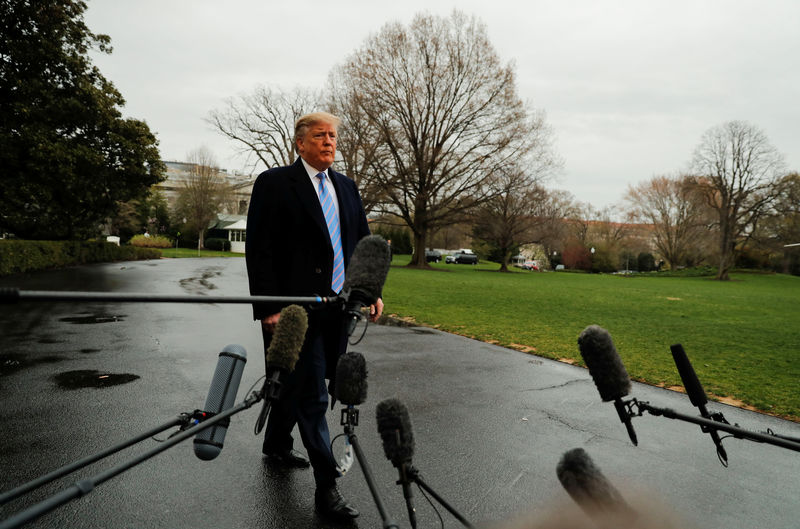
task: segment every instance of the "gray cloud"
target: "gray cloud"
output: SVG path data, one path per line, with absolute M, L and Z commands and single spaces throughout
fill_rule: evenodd
M 567 166 L 555 185 L 600 208 L 620 200 L 627 185 L 684 168 L 704 130 L 730 119 L 745 119 L 760 127 L 786 156 L 789 169 L 800 170 L 800 145 L 798 141 L 800 71 L 795 57 L 800 47 L 800 4 L 791 0 L 637 1 L 472 1 L 447 3 L 418 0 L 390 3 L 362 0 L 300 3 L 242 0 L 223 4 L 209 0 L 187 2 L 90 0 L 86 20 L 93 32 L 110 34 L 115 50 L 111 56 L 95 56 L 96 63 L 127 99 L 125 114 L 144 120 L 157 132 L 165 159 L 180 159 L 197 146 L 207 145 L 227 169 L 242 170 L 245 164 L 232 145 L 202 121 L 209 111 L 223 105 L 226 98 L 251 91 L 258 84 L 319 87 L 326 82 L 328 72 L 389 21 L 407 22 L 420 10 L 447 15 L 456 7 L 483 20 L 502 59 L 515 62 L 520 96 L 545 111 L 557 137 L 557 147 Z

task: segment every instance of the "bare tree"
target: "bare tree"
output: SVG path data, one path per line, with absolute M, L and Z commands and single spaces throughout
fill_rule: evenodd
M 221 174 L 217 163 L 211 151 L 205 147 L 201 147 L 189 153 L 186 159 L 191 165 L 187 179 L 182 182 L 177 201 L 177 210 L 179 215 L 185 217 L 191 227 L 198 230 L 198 249 L 204 248 L 204 234 L 210 223 L 230 199 L 230 187 Z
M 379 132 L 363 111 L 362 95 L 353 90 L 345 78 L 346 74 L 341 66 L 331 73 L 330 77 L 327 107 L 331 113 L 338 116 L 342 121 L 338 131 L 337 156 L 342 162 L 342 172 L 353 179 L 359 189 L 365 211 L 369 214 L 375 207 L 384 202 L 386 194 L 383 188 L 377 180 L 375 168 L 380 141 Z
M 221 133 L 237 143 L 239 152 L 247 156 L 247 162 L 254 169 L 260 164 L 268 168 L 293 164 L 297 156 L 294 149 L 294 126 L 297 119 L 307 113 L 317 110 L 322 98 L 319 92 L 301 88 L 285 91 L 281 89 L 259 86 L 250 94 L 228 99 L 226 108 L 211 111 L 206 121 Z
M 384 212 L 400 215 L 413 232 L 415 247 L 410 266 L 426 267 L 424 249 L 429 233 L 437 228 L 457 222 L 463 213 L 493 196 L 489 184 L 501 168 L 523 160 L 525 154 L 536 150 L 537 128 L 543 124 L 537 115 L 533 119 L 516 93 L 514 72 L 511 65 L 502 65 L 488 38 L 485 27 L 475 19 L 455 11 L 449 18 L 418 14 L 407 28 L 397 23 L 386 25 L 349 58 L 343 68 L 347 92 L 360 95 L 358 105 L 380 136 L 372 167 L 377 185 L 386 193 Z
M 763 217 L 753 235 L 758 247 L 770 253 L 776 261 L 773 266 L 780 264 L 780 270 L 785 273 L 796 273 L 800 270 L 798 254 L 799 248 L 795 245 L 800 242 L 800 174 L 794 172 L 787 175 L 781 179 L 780 191 L 770 209 L 769 213 Z
M 568 219 L 577 218 L 579 210 L 576 200 L 572 194 L 564 190 L 547 190 L 542 200 L 538 203 L 537 216 L 539 221 L 535 228 L 536 233 L 534 240 L 542 245 L 549 256 L 556 252 L 563 252 L 568 234 L 569 223 Z
M 765 134 L 751 124 L 740 121 L 731 121 L 707 131 L 695 151 L 692 166 L 697 175 L 696 182 L 708 205 L 716 211 L 719 224 L 719 264 L 717 280 L 729 280 L 729 271 L 733 264 L 737 244 L 746 237 L 774 199 L 779 190 L 780 175 L 783 168 L 783 157 L 769 142 Z
M 705 203 L 687 176 L 670 177 L 658 176 L 627 189 L 625 199 L 629 205 L 629 214 L 632 221 L 652 225 L 654 245 L 672 269 L 679 265 L 684 265 L 694 244 L 706 230 L 706 208 Z
M 510 166 L 500 171 L 493 185 L 495 189 L 494 196 L 482 204 L 476 211 L 473 228 L 473 236 L 498 251 L 501 257 L 500 272 L 507 272 L 511 255 L 520 245 L 533 242 L 535 237 L 534 228 L 541 221 L 537 215 L 540 203 L 544 200 L 545 190 L 532 179 L 526 178 L 525 172 L 516 166 Z

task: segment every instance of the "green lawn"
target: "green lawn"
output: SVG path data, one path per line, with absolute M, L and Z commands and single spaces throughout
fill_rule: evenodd
M 386 313 L 411 318 L 418 323 L 547 357 L 581 363 L 576 337 L 591 323 L 608 329 L 632 378 L 655 385 L 672 386 L 682 385 L 668 346 L 681 342 L 707 392 L 718 397 L 730 397 L 765 412 L 799 421 L 800 415 L 800 276 L 734 273 L 730 282 L 720 282 L 701 277 L 672 277 L 596 275 L 555 272 L 528 272 L 498 273 L 496 263 L 482 263 L 476 266 L 438 263 L 430 271 L 403 268 L 410 256 L 395 256 L 384 290 Z

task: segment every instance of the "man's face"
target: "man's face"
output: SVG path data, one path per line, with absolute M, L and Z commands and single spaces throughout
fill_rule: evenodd
M 324 171 L 332 165 L 335 157 L 337 132 L 336 128 L 333 124 L 327 123 L 317 123 L 310 126 L 302 138 L 297 140 L 297 146 L 300 154 L 311 166 L 320 171 Z

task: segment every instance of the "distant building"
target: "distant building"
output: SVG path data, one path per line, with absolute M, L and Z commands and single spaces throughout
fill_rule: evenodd
M 170 209 L 175 207 L 179 193 L 189 176 L 193 164 L 185 162 L 171 161 L 163 161 L 167 168 L 166 180 L 154 186 L 164 194 Z M 236 206 L 234 211 L 224 211 L 225 214 L 238 215 L 246 215 L 255 177 L 236 173 L 230 173 L 225 169 L 221 169 L 220 173 L 234 190 Z
M 247 219 L 246 215 L 241 215 L 219 214 L 215 220 L 211 222 L 208 228 L 208 238 L 222 238 L 230 241 L 231 245 L 231 251 L 238 253 L 245 253 L 246 231 L 247 225 L 246 221 Z

